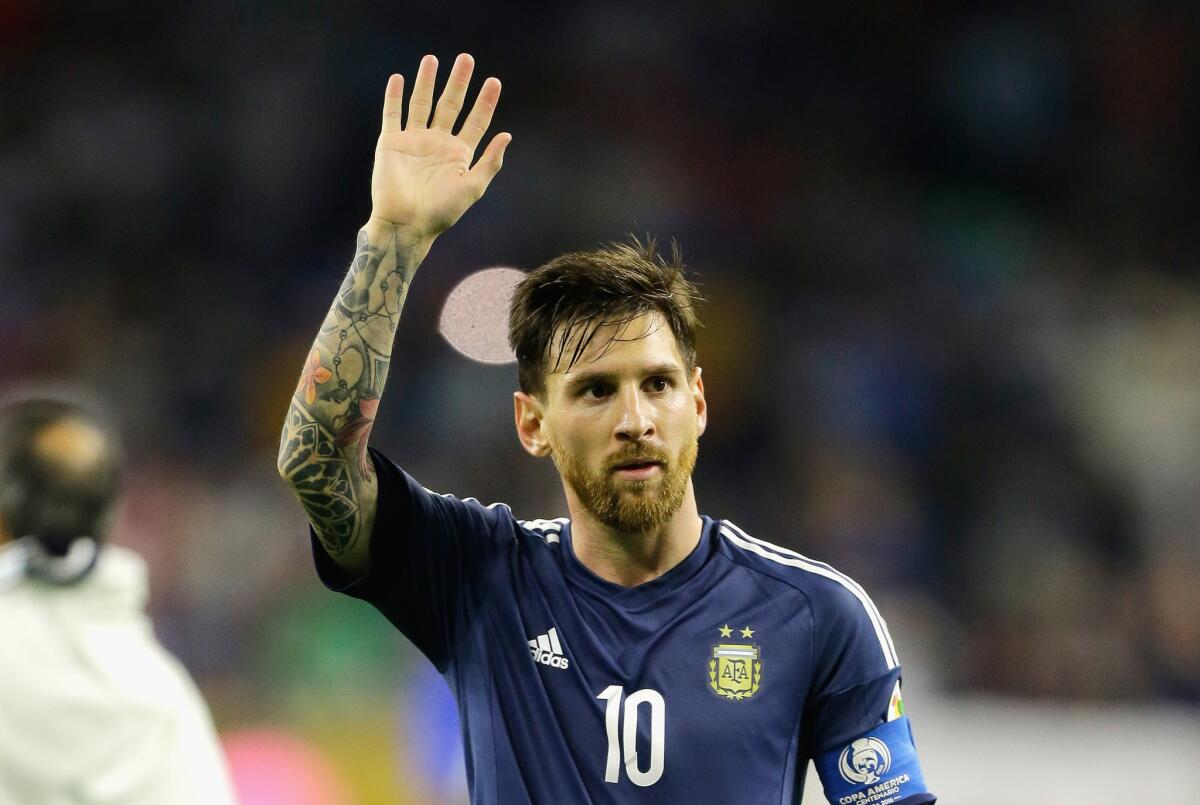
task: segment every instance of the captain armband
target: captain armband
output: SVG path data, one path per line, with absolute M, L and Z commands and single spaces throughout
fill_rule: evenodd
M 914 744 L 909 719 L 903 716 L 878 726 L 865 734 L 816 758 L 815 763 L 828 801 L 833 805 L 892 805 L 911 795 L 927 791 Z

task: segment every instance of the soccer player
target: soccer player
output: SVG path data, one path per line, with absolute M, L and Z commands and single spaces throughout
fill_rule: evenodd
M 311 349 L 284 425 L 278 467 L 309 515 L 318 574 L 329 587 L 372 603 L 428 657 L 446 678 L 458 702 L 474 803 L 791 803 L 800 799 L 807 762 L 813 759 L 832 803 L 925 805 L 936 800 L 927 792 L 900 697 L 900 665 L 885 622 L 863 588 L 834 568 L 748 534 L 732 522 L 698 514 L 691 476 L 708 413 L 694 343 L 696 293 L 678 263 L 637 242 L 557 257 L 522 280 L 510 301 L 510 340 L 517 356 L 520 390 L 514 393 L 516 435 L 531 456 L 552 458 L 561 476 L 570 518 L 520 520 L 505 506 L 431 492 L 367 443 L 393 355 L 393 335 L 412 279 L 434 240 L 480 198 L 499 170 L 511 136 L 498 133 L 471 165 L 498 102 L 500 82 L 488 77 L 457 135 L 453 130 L 466 96 L 474 61 L 460 54 L 435 106 L 436 59 L 422 59 L 402 123 L 403 78 L 394 74 L 388 82 L 372 180 L 373 213 L 359 234 L 357 254 Z
M 147 593 L 145 563 L 136 553 L 103 543 L 111 512 L 120 488 L 116 441 L 80 407 L 60 400 L 28 399 L 0 408 L 0 805 L 43 803 L 104 803 L 114 805 L 231 805 L 235 800 L 229 775 L 207 708 L 184 668 L 158 644 L 143 609 Z

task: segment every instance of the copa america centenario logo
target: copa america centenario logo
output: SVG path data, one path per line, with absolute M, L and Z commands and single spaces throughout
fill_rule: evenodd
M 882 740 L 872 737 L 857 739 L 843 750 L 839 758 L 839 771 L 847 782 L 859 784 L 874 784 L 890 767 L 891 761 L 890 752 L 887 746 Z

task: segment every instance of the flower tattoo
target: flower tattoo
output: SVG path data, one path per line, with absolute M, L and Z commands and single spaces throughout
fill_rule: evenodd
M 305 403 L 311 406 L 316 399 L 316 385 L 328 382 L 332 377 L 332 373 L 320 365 L 320 358 L 318 350 L 314 349 L 310 354 L 301 376 L 297 391 L 303 390 Z

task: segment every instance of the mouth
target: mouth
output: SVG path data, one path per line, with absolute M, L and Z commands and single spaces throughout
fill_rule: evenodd
M 654 460 L 639 459 L 622 462 L 614 466 L 613 472 L 620 477 L 635 480 L 643 480 L 649 478 L 662 471 L 662 462 Z

